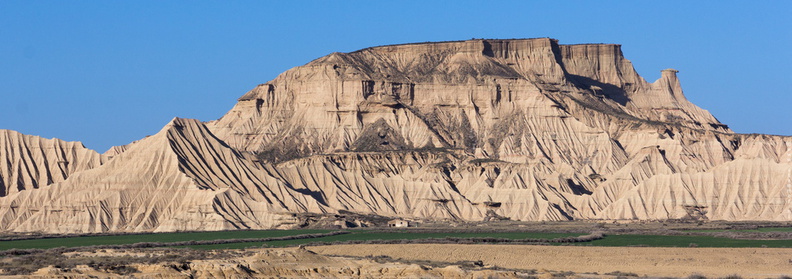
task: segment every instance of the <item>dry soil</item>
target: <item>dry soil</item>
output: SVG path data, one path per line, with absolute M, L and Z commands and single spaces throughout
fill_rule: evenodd
M 640 247 L 577 247 L 555 246 L 503 245 L 416 244 L 390 245 L 340 245 L 309 247 L 313 251 L 324 255 L 374 256 L 383 255 L 404 261 L 417 260 L 443 262 L 472 261 L 481 260 L 486 265 L 495 265 L 502 268 L 537 270 L 572 271 L 578 273 L 594 273 L 603 274 L 616 271 L 634 273 L 638 275 L 685 277 L 696 274 L 712 277 L 722 277 L 735 274 L 745 278 L 775 278 L 792 275 L 792 249 L 774 248 L 662 248 Z

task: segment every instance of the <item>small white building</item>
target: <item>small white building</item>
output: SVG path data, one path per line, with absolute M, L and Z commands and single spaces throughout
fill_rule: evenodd
M 387 225 L 389 226 L 387 227 L 409 227 L 409 223 L 407 220 L 399 219 L 393 219 L 395 220 L 388 221 Z

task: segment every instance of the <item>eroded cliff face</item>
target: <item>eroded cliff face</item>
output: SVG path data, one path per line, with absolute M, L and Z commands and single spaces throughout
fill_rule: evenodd
M 501 136 L 503 126 L 514 118 L 550 118 L 546 122 L 571 116 L 575 118 L 558 122 L 591 121 L 589 116 L 576 116 L 577 111 L 569 111 L 566 103 L 575 102 L 588 106 L 597 112 L 637 121 L 666 123 L 699 129 L 730 132 L 707 112 L 689 103 L 683 96 L 674 70 L 664 71 L 662 78 L 654 83 L 645 82 L 622 55 L 618 45 L 559 45 L 552 39 L 532 39 L 528 40 L 480 40 L 377 47 L 349 53 L 334 53 L 288 71 L 269 83 L 263 84 L 244 95 L 230 112 L 212 125 L 213 131 L 235 148 L 255 152 L 289 149 L 289 154 L 308 155 L 353 149 L 367 127 L 382 119 L 389 129 L 398 132 L 402 139 L 385 145 L 380 149 L 419 148 L 482 148 L 491 154 L 500 147 L 487 144 L 489 140 Z M 277 160 L 285 155 L 273 153 L 273 159 Z
M 399 182 L 421 183 L 420 190 L 441 185 L 459 197 L 446 197 L 428 208 L 447 207 L 460 210 L 437 216 L 475 220 L 489 212 L 514 219 L 532 220 L 592 218 L 645 219 L 681 218 L 702 213 L 713 219 L 784 219 L 789 213 L 791 193 L 785 188 L 790 162 L 785 160 L 743 159 L 759 151 L 768 159 L 789 156 L 791 139 L 784 137 L 738 135 L 684 97 L 675 69 L 663 70 L 661 78 L 651 84 L 639 76 L 616 44 L 560 45 L 553 39 L 529 39 L 525 40 L 478 40 L 374 47 L 350 53 L 334 53 L 288 71 L 242 96 L 236 106 L 224 117 L 209 124 L 213 132 L 234 148 L 258 154 L 262 162 L 273 164 L 275 169 L 300 172 L 283 179 L 318 190 L 329 185 L 374 187 L 369 180 L 385 174 L 367 172 L 383 161 L 394 163 Z M 338 179 L 315 182 L 301 178 L 328 175 L 334 170 L 306 170 L 327 165 L 358 173 L 355 179 Z M 406 167 L 399 160 L 405 156 L 444 157 Z M 328 158 L 349 152 L 356 154 L 353 159 Z M 393 214 L 395 210 L 365 208 L 376 213 Z M 412 207 L 406 217 L 425 217 Z M 307 166 L 299 170 L 284 166 L 298 163 Z M 748 201 L 736 197 L 746 192 L 753 193 Z M 769 145 L 761 151 L 743 146 Z M 389 153 L 391 158 L 371 159 Z
M 246 228 L 263 229 L 292 220 L 290 212 L 321 211 L 321 207 L 313 198 L 284 187 L 252 161 L 215 138 L 200 121 L 176 118 L 155 135 L 136 143 L 104 165 L 75 174 L 65 181 L 49 185 L 34 191 L 21 191 L 0 199 L 0 229 L 12 231 L 44 231 L 58 233 L 73 232 L 211 230 L 238 229 Z
M 21 191 L 0 199 L 3 230 L 72 232 L 204 230 L 289 227 L 300 223 L 292 213 L 318 214 L 347 212 L 419 219 L 474 221 L 496 218 L 528 220 L 705 218 L 731 220 L 789 220 L 792 216 L 792 137 L 735 134 L 706 111 L 685 100 L 675 69 L 664 70 L 660 79 L 650 84 L 638 75 L 616 44 L 560 45 L 553 39 L 519 40 L 480 40 L 373 47 L 350 53 L 334 53 L 288 71 L 243 95 L 235 107 L 220 119 L 204 124 L 193 120 L 175 119 L 156 135 L 108 151 L 110 162 L 33 191 Z
M 47 139 L 35 136 L 26 135 L 10 130 L 0 130 L 0 170 L 0 197 L 26 190 L 38 188 L 67 179 L 73 173 L 93 168 L 102 164 L 107 159 L 92 150 L 85 148 L 80 142 L 68 142 L 57 139 Z

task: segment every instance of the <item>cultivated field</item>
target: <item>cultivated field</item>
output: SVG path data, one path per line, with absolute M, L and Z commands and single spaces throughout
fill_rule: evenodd
M 571 271 L 577 273 L 618 274 L 633 273 L 639 276 L 666 277 L 686 277 L 697 274 L 713 278 L 738 275 L 744 278 L 776 278 L 792 275 L 792 249 L 764 248 L 663 248 L 641 247 L 580 247 L 558 246 L 508 245 L 412 244 L 403 245 L 338 245 L 309 247 L 308 249 L 320 254 L 363 257 L 372 256 L 386 256 L 403 262 L 418 261 L 445 262 L 482 261 L 485 266 L 490 265 L 511 269 L 561 271 Z
M 603 222 L 508 222 L 451 224 L 428 224 L 415 228 L 399 228 L 331 229 L 195 232 L 140 234 L 64 236 L 50 235 L 0 235 L 0 275 L 21 275 L 42 272 L 50 275 L 86 272 L 109 275 L 127 275 L 182 274 L 196 276 L 204 272 L 229 272 L 243 277 L 311 270 L 320 263 L 290 263 L 277 271 L 263 265 L 254 270 L 218 268 L 218 266 L 257 266 L 260 251 L 293 251 L 298 245 L 326 256 L 336 255 L 353 258 L 356 265 L 377 270 L 382 266 L 397 264 L 417 277 L 432 274 L 443 277 L 451 274 L 447 267 L 462 278 L 480 271 L 482 276 L 521 277 L 563 276 L 580 278 L 655 277 L 687 277 L 697 274 L 713 278 L 738 275 L 744 278 L 779 278 L 792 275 L 792 224 L 765 222 L 640 222 L 633 223 Z M 326 270 L 308 272 L 317 276 L 327 276 Z M 314 257 L 305 253 L 306 259 Z
M 149 242 L 169 243 L 187 241 L 207 241 L 225 239 L 245 239 L 260 238 L 281 237 L 306 234 L 323 233 L 331 232 L 329 230 L 266 230 L 262 231 L 231 231 L 197 232 L 161 233 L 135 234 L 107 235 L 64 237 L 51 236 L 17 240 L 4 240 L 0 241 L 0 250 L 15 249 L 45 249 L 59 247 L 77 247 L 99 245 L 119 245 Z
M 279 247 L 309 244 L 356 243 L 377 241 L 392 243 L 397 240 L 404 240 L 399 243 L 409 243 L 417 240 L 438 239 L 443 243 L 456 242 L 448 238 L 459 239 L 477 238 L 514 240 L 525 239 L 556 239 L 581 236 L 597 232 L 604 234 L 602 238 L 592 238 L 584 242 L 572 243 L 561 241 L 547 241 L 553 245 L 614 246 L 686 247 L 751 247 L 792 248 L 792 223 L 754 222 L 715 222 L 693 223 L 658 222 L 641 222 L 624 224 L 608 222 L 491 222 L 478 224 L 466 223 L 451 227 L 447 224 L 425 224 L 421 227 L 392 229 L 380 228 L 349 229 L 343 230 L 326 228 L 322 229 L 243 231 L 187 232 L 107 235 L 61 236 L 12 235 L 0 236 L 0 251 L 11 249 L 45 249 L 59 247 L 78 247 L 102 245 L 128 245 L 138 243 L 163 243 L 167 246 L 188 247 L 196 249 L 232 249 L 267 246 Z M 325 234 L 299 239 L 287 238 L 309 234 Z M 340 231 L 347 232 L 343 234 L 333 234 Z M 475 241 L 480 243 L 489 241 Z

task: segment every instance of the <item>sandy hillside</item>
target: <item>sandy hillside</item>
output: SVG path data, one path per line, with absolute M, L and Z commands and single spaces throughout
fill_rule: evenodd
M 506 268 L 563 271 L 572 271 L 578 273 L 596 273 L 603 274 L 616 271 L 635 273 L 641 276 L 662 276 L 685 277 L 696 274 L 712 277 L 718 277 L 737 274 L 744 278 L 777 278 L 783 275 L 792 276 L 792 250 L 772 248 L 662 248 L 640 247 L 569 247 L 547 246 L 505 245 L 469 245 L 407 244 L 405 245 L 339 245 L 311 247 L 310 250 L 325 255 L 373 256 L 384 255 L 395 259 L 449 262 L 480 260 L 486 265 L 495 265 Z

